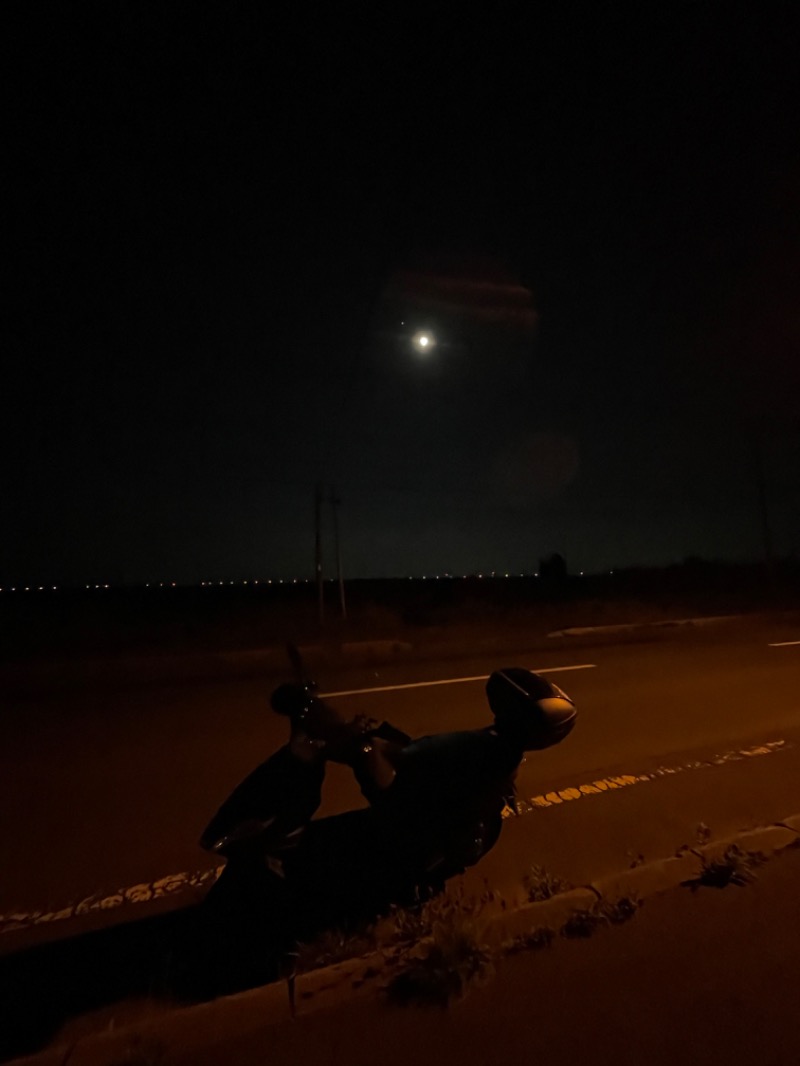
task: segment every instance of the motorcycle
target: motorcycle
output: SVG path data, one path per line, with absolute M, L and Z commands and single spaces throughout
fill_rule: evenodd
M 317 694 L 317 686 L 302 674 L 297 683 L 278 686 L 271 698 L 272 709 L 289 719 L 289 742 L 252 772 L 224 802 L 201 835 L 200 847 L 227 861 L 224 869 L 205 899 L 204 907 L 213 939 L 224 951 L 235 988 L 263 982 L 289 971 L 299 943 L 313 941 L 328 929 L 350 930 L 385 914 L 393 906 L 416 906 L 443 890 L 446 881 L 478 862 L 498 842 L 505 808 L 514 805 L 516 773 L 526 753 L 559 744 L 573 728 L 577 714 L 572 700 L 552 682 L 523 668 L 511 667 L 493 672 L 485 688 L 494 722 L 486 728 L 413 738 L 390 724 L 360 716 L 347 722 Z M 327 762 L 350 766 L 370 806 L 315 821 Z

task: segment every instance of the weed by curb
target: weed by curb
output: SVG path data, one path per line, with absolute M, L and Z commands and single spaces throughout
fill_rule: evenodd
M 529 869 L 528 873 L 523 876 L 522 883 L 527 895 L 528 902 L 542 902 L 564 892 L 571 890 L 574 886 L 568 881 L 547 871 L 545 867 L 533 863 Z
M 602 902 L 593 908 L 576 910 L 566 921 L 560 931 L 562 936 L 569 939 L 590 937 L 598 928 L 604 926 L 621 924 L 631 919 L 642 905 L 640 901 L 628 897 L 624 897 L 617 900 L 606 902 Z
M 374 929 L 368 928 L 360 931 L 350 932 L 337 929 L 330 930 L 308 944 L 301 944 L 297 960 L 297 974 L 306 973 L 355 958 L 374 950 L 375 944 Z
M 504 954 L 511 955 L 524 952 L 541 950 L 550 947 L 556 935 L 555 931 L 548 927 L 542 927 L 533 930 L 529 933 L 515 937 L 513 941 L 504 949 Z
M 702 857 L 702 868 L 698 877 L 683 883 L 694 891 L 703 886 L 708 887 L 723 888 L 729 885 L 744 886 L 753 882 L 756 878 L 755 868 L 767 861 L 762 853 L 742 850 L 736 843 L 731 843 L 722 854 Z
M 485 938 L 487 922 L 483 914 L 483 901 L 467 901 L 460 894 L 453 897 L 444 896 L 433 900 L 424 906 L 420 917 L 424 927 L 430 928 L 430 936 L 421 942 L 407 946 L 398 959 L 400 969 L 390 980 L 385 989 L 390 1002 L 401 1005 L 413 1004 L 446 1007 L 452 1000 L 463 998 L 471 988 L 485 983 L 494 975 L 494 956 Z

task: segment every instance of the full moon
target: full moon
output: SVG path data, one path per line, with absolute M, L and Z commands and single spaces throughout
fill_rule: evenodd
M 412 339 L 412 343 L 414 347 L 418 352 L 425 353 L 431 351 L 435 344 L 432 334 L 427 331 L 421 331 L 416 333 Z

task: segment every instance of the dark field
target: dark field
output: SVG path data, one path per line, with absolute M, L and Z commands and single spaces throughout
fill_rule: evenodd
M 767 568 L 762 564 L 740 565 L 689 561 L 669 568 L 625 570 L 601 575 L 550 577 L 479 576 L 404 580 L 357 580 L 346 583 L 347 620 L 341 618 L 337 583 L 326 580 L 324 620 L 320 622 L 317 591 L 313 583 L 244 583 L 204 586 L 6 590 L 0 595 L 0 663 L 9 664 L 46 659 L 98 657 L 132 654 L 159 655 L 257 649 L 291 640 L 297 643 L 324 640 L 339 642 L 372 639 L 418 640 L 458 629 L 507 631 L 522 624 L 543 629 L 671 620 L 694 615 L 725 614 L 795 607 L 800 593 L 800 566 L 792 560 Z

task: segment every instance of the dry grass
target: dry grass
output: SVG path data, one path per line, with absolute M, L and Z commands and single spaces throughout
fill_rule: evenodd
M 582 909 L 575 912 L 569 917 L 561 929 L 562 936 L 569 939 L 589 937 L 600 928 L 624 923 L 634 917 L 641 905 L 641 901 L 626 897 L 622 897 L 616 900 L 599 902 L 596 906 L 589 909 Z
M 693 889 L 701 886 L 721 888 L 733 885 L 742 887 L 753 882 L 756 878 L 755 869 L 766 860 L 762 854 L 743 850 L 735 843 L 728 846 L 720 856 L 704 857 L 700 875 L 689 884 Z
M 467 900 L 460 894 L 436 898 L 423 907 L 420 916 L 421 927 L 431 931 L 423 940 L 410 945 L 399 959 L 400 968 L 387 985 L 386 991 L 391 1002 L 404 1005 L 414 1004 L 446 1007 L 451 1001 L 463 998 L 471 988 L 485 983 L 494 975 L 494 957 L 485 939 L 486 923 L 483 900 Z
M 545 867 L 533 863 L 529 869 L 528 873 L 523 876 L 522 882 L 527 894 L 528 902 L 541 902 L 549 899 L 556 895 L 568 891 L 574 887 L 571 882 L 556 875 L 551 874 Z

